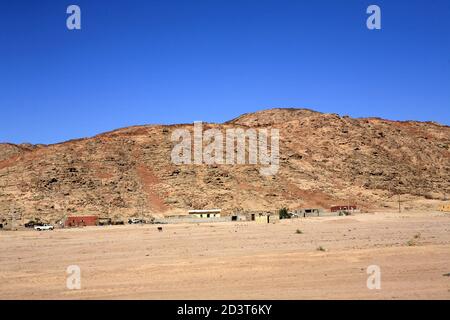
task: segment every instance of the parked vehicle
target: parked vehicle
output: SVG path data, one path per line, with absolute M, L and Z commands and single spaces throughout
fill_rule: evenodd
M 99 218 L 98 225 L 101 226 L 105 226 L 112 225 L 112 219 L 110 218 Z
M 145 223 L 145 220 L 136 218 L 132 218 L 128 220 L 128 223 L 131 224 L 141 224 Z
M 44 224 L 42 223 L 33 221 L 29 221 L 27 224 L 26 222 L 24 226 L 27 228 L 34 228 L 36 226 L 41 226 Z
M 34 229 L 38 231 L 45 231 L 54 230 L 54 226 L 48 224 L 44 224 L 42 225 L 34 226 Z

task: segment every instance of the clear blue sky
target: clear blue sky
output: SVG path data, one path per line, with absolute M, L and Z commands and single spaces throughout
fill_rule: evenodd
M 0 142 L 52 143 L 87 136 L 129 125 L 160 123 L 191 123 L 196 120 L 222 122 L 244 113 L 275 107 L 304 107 L 358 117 L 375 116 L 398 120 L 431 120 L 450 125 L 450 0 L 412 0 L 406 1 L 316 0 L 312 1 L 220 0 L 147 1 L 120 0 L 24 1 L 2 1 L 0 8 Z M 382 8 L 382 31 L 371 31 L 366 28 L 366 7 L 376 3 Z M 66 7 L 71 4 L 80 5 L 82 13 L 82 31 L 69 31 L 66 27 Z

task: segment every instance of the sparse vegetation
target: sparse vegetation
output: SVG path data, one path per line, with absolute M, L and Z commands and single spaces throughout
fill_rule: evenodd
M 108 269 L 112 264 L 111 277 L 121 279 L 120 289 L 116 293 L 118 298 L 134 297 L 139 298 L 158 297 L 158 293 L 136 292 L 135 284 L 139 282 L 146 287 L 156 287 L 161 284 L 157 277 L 143 277 L 134 266 L 143 266 L 158 275 L 168 274 L 166 292 L 168 297 L 179 297 L 187 292 L 177 284 L 184 279 L 193 278 L 191 298 L 207 295 L 215 297 L 218 285 L 227 287 L 229 280 L 226 272 L 233 272 L 233 279 L 238 279 L 240 284 L 235 292 L 237 299 L 246 299 L 249 291 L 240 288 L 258 291 L 264 287 L 264 294 L 275 299 L 280 296 L 280 287 L 289 284 L 282 298 L 295 299 L 300 296 L 337 299 L 367 297 L 366 274 L 368 265 L 381 264 L 381 271 L 399 275 L 405 268 L 409 271 L 401 277 L 389 277 L 389 285 L 393 288 L 407 284 L 407 290 L 396 291 L 394 297 L 390 290 L 380 290 L 376 298 L 389 299 L 448 298 L 449 294 L 442 285 L 450 281 L 450 274 L 448 248 L 441 245 L 447 241 L 449 228 L 447 223 L 433 223 L 433 233 L 425 230 L 423 221 L 429 218 L 429 212 L 422 211 L 411 215 L 399 216 L 386 212 L 374 215 L 358 216 L 356 220 L 333 218 L 322 219 L 284 220 L 276 225 L 259 224 L 255 222 L 231 223 L 153 224 L 142 228 L 94 227 L 81 229 L 59 230 L 52 234 L 48 233 L 35 234 L 23 231 L 13 234 L 2 231 L 9 241 L 0 241 L 0 252 L 14 251 L 13 259 L 3 259 L 2 266 L 10 279 L 7 290 L 0 290 L 0 300 L 8 298 L 35 299 L 44 296 L 51 299 L 60 297 L 60 281 L 53 273 L 59 262 L 54 259 L 36 259 L 36 247 L 29 245 L 30 239 L 38 237 L 39 245 L 56 256 L 62 256 L 70 251 L 74 261 L 84 261 L 101 269 Z M 83 291 L 76 297 L 101 299 L 110 297 L 111 285 L 108 277 L 100 277 L 95 284 L 95 293 Z M 221 263 L 213 266 L 220 276 L 213 284 L 202 280 L 209 276 L 198 273 L 199 268 L 206 268 L 218 257 Z M 33 281 L 35 274 L 13 272 L 25 265 L 31 270 L 42 269 L 38 281 Z M 191 257 L 198 268 L 185 268 L 186 257 Z M 262 273 L 257 276 L 249 276 L 248 268 L 241 267 L 251 264 L 251 270 Z M 344 270 L 345 274 L 334 278 L 330 270 Z M 321 283 L 320 290 L 315 286 L 305 286 L 305 278 L 312 283 Z M 416 246 L 405 248 L 409 239 L 415 240 Z M 308 277 L 293 276 L 300 269 Z M 353 277 L 359 277 L 359 286 L 354 285 Z M 28 282 L 29 290 L 23 290 L 23 282 Z M 416 263 L 420 263 L 420 268 L 407 268 Z M 220 250 L 220 243 L 226 243 L 226 250 Z M 389 270 L 382 269 L 387 260 L 389 265 Z M 414 239 L 419 232 L 425 232 L 418 239 Z M 163 232 L 158 232 L 157 226 L 163 227 Z M 421 277 L 428 281 L 414 281 Z M 304 233 L 297 235 L 297 229 Z M 235 230 L 242 235 L 237 237 Z M 108 254 L 112 249 L 115 254 Z
M 279 211 L 279 215 L 280 219 L 290 219 L 291 217 L 289 213 L 287 208 L 283 207 L 285 208 L 280 209 Z
M 413 239 L 411 239 L 408 241 L 406 242 L 407 246 L 416 246 L 417 244 L 417 240 L 420 239 L 421 235 L 422 234 L 418 233 L 413 236 Z

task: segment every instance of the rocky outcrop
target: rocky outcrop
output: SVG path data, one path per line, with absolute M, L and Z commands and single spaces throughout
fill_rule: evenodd
M 193 125 L 154 126 L 136 126 L 102 134 L 91 138 L 44 146 L 0 144 L 0 216 L 19 211 L 23 217 L 59 218 L 69 214 L 96 214 L 113 217 L 144 216 L 158 216 L 185 212 L 189 209 L 222 208 L 228 213 L 237 211 L 315 206 L 327 207 L 332 204 L 352 202 L 366 208 L 372 208 L 393 205 L 398 193 L 411 200 L 444 199 L 450 192 L 450 127 L 428 122 L 401 122 L 372 118 L 356 119 L 335 114 L 325 114 L 303 109 L 273 109 L 245 115 L 225 123 L 204 125 L 204 130 L 211 128 L 222 130 L 229 128 L 277 128 L 280 133 L 280 169 L 275 176 L 262 176 L 257 165 L 174 165 L 171 160 L 171 151 L 174 145 L 171 139 L 172 130 L 184 128 L 192 131 Z

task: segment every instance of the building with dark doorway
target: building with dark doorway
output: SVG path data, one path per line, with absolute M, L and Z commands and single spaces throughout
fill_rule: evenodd
M 355 205 L 335 205 L 330 208 L 331 212 L 349 211 L 353 211 L 357 210 L 357 206 Z
M 90 226 L 94 226 L 98 225 L 99 220 L 98 216 L 69 216 L 65 221 L 65 227 L 79 227 Z

